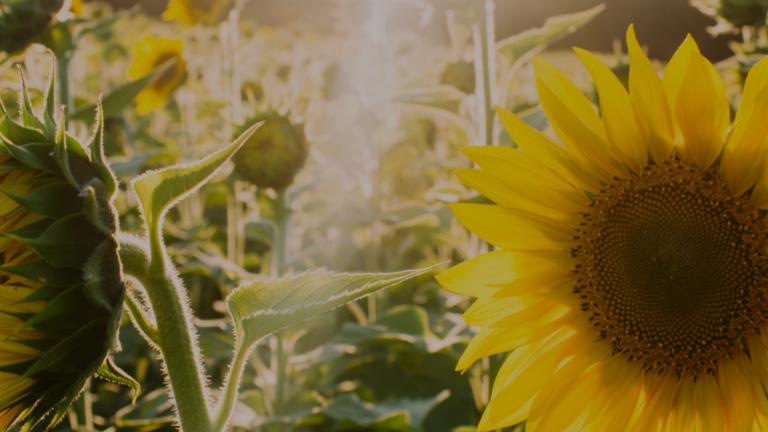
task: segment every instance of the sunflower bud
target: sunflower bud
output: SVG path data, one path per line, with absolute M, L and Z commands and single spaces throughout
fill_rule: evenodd
M 56 12 L 62 7 L 63 0 L 4 0 L 0 5 L 0 51 L 11 54 L 22 50 L 46 30 Z
M 308 153 L 308 143 L 305 136 L 303 125 L 294 124 L 289 118 L 274 111 L 270 111 L 257 115 L 247 121 L 235 132 L 234 137 L 238 136 L 252 125 L 263 120 L 263 125 L 247 140 L 243 147 L 233 158 L 236 172 L 243 179 L 259 187 L 283 190 L 293 182 L 295 176 L 305 163 Z
M 162 16 L 165 21 L 175 21 L 185 26 L 192 26 L 197 24 L 214 25 L 222 21 L 233 4 L 233 0 L 170 0 L 167 8 Z
M 441 73 L 440 80 L 441 84 L 450 85 L 458 89 L 467 94 L 472 94 L 475 90 L 475 75 L 474 64 L 471 62 L 462 60 L 447 64 Z
M 85 148 L 72 136 L 67 135 L 64 114 L 56 115 L 53 102 L 55 76 L 51 78 L 43 115 L 35 112 L 25 86 L 21 87 L 20 120 L 13 119 L 3 107 L 0 118 L 0 313 L 0 430 L 47 430 L 64 416 L 68 407 L 81 392 L 87 380 L 103 366 L 110 350 L 116 343 L 116 334 L 122 311 L 124 292 L 116 237 L 117 217 L 112 202 L 117 182 L 104 160 L 102 135 L 103 115 L 98 111 L 96 132 L 91 144 Z

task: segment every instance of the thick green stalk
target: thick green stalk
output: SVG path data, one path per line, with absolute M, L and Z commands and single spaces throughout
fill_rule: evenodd
M 160 231 L 157 226 L 150 237 L 150 253 L 148 255 L 138 239 L 125 237 L 121 237 L 121 255 L 125 273 L 136 278 L 145 287 L 157 325 L 156 342 L 161 354 L 168 379 L 168 391 L 175 402 L 182 432 L 210 432 L 211 426 L 208 392 L 199 348 L 192 320 L 192 314 L 183 284 L 177 276 L 160 237 Z
M 173 398 L 175 402 L 182 430 L 186 432 L 209 432 L 211 424 L 206 383 L 202 364 L 202 360 L 192 319 L 192 314 L 184 287 L 178 277 L 159 236 L 152 236 L 151 241 L 152 258 L 145 286 L 157 323 L 158 341 Z

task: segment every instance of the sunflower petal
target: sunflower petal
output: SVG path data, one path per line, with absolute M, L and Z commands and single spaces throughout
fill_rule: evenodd
M 672 152 L 674 140 L 674 130 L 671 111 L 662 82 L 653 66 L 636 39 L 634 27 L 630 24 L 626 37 L 630 61 L 629 82 L 629 91 L 631 102 L 639 117 L 645 124 L 645 129 L 648 134 L 648 145 L 651 156 L 657 163 L 668 159 Z
M 539 200 L 534 200 L 522 193 L 519 189 L 513 188 L 510 184 L 489 171 L 476 169 L 460 169 L 455 172 L 456 176 L 468 187 L 475 190 L 502 207 L 521 210 L 557 220 L 563 219 L 569 216 L 567 213 L 554 206 L 544 204 Z
M 536 83 L 541 104 L 554 129 L 577 160 L 580 165 L 588 172 L 592 172 L 603 181 L 610 181 L 612 177 L 622 176 L 626 173 L 619 163 L 612 159 L 608 150 L 608 143 L 603 123 L 588 98 L 559 71 L 551 64 L 537 57 L 533 62 L 536 78 Z
M 674 117 L 674 111 L 677 104 L 677 98 L 685 76 L 691 58 L 693 54 L 699 53 L 699 49 L 695 41 L 690 34 L 688 35 L 672 56 L 665 69 L 662 82 L 665 94 L 668 98 L 670 107 Z
M 574 50 L 592 77 L 599 96 L 599 104 L 613 156 L 636 173 L 640 172 L 647 163 L 648 153 L 645 134 L 638 121 L 630 100 L 629 95 L 623 85 L 608 67 L 604 64 L 593 54 L 583 49 L 575 48 Z
M 501 107 L 497 107 L 496 111 L 502 124 L 519 148 L 533 160 L 542 161 L 547 161 L 546 169 L 558 175 L 577 189 L 586 189 L 595 191 L 600 188 L 599 182 L 591 175 L 587 173 L 573 161 L 573 157 L 564 148 L 553 142 L 542 133 L 528 125 L 511 112 Z
M 561 250 L 567 247 L 570 237 L 566 232 L 560 231 L 538 218 L 532 218 L 518 212 L 492 205 L 478 204 L 457 203 L 451 205 L 451 209 L 462 224 L 482 239 L 492 244 L 506 249 L 529 250 Z
M 681 149 L 681 154 L 684 159 L 704 169 L 708 168 L 717 158 L 723 146 L 729 122 L 729 107 L 724 85 L 713 65 L 705 58 L 697 53 L 692 53 L 676 101 L 676 115 L 683 138 L 683 145 Z
M 761 91 L 759 98 L 754 101 L 743 100 L 723 153 L 723 157 L 720 166 L 721 174 L 726 181 L 732 193 L 737 196 L 742 194 L 751 188 L 759 178 L 765 162 L 765 147 L 768 142 L 768 93 L 768 86 Z M 755 199 L 759 199 L 767 185 L 760 184 Z
M 526 419 L 531 405 L 540 388 L 551 380 L 560 363 L 570 350 L 575 340 L 573 331 L 561 329 L 540 342 L 519 348 L 510 354 L 504 362 L 499 371 L 495 382 L 491 399 L 483 414 L 478 430 L 489 430 L 498 429 L 518 423 Z

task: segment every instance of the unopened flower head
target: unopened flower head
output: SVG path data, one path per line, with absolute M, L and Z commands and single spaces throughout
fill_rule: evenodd
M 267 111 L 250 118 L 234 135 L 238 136 L 250 126 L 261 121 L 265 122 L 247 141 L 233 159 L 237 174 L 245 180 L 259 187 L 283 190 L 293 183 L 295 176 L 304 165 L 308 154 L 308 144 L 305 134 L 303 125 L 294 123 L 288 116 L 280 114 L 274 111 Z
M 116 182 L 104 160 L 102 146 L 101 115 L 97 116 L 95 136 L 90 146 L 82 146 L 74 137 L 67 135 L 63 113 L 58 116 L 53 101 L 54 87 L 51 83 L 44 112 L 40 114 L 33 108 L 25 87 L 21 98 L 19 119 L 14 119 L 3 109 L 0 127 L 0 305 L 0 429 L 45 430 L 63 417 L 69 405 L 81 392 L 86 382 L 104 362 L 115 341 L 118 324 L 122 314 L 123 286 L 115 236 L 117 217 L 111 202 Z

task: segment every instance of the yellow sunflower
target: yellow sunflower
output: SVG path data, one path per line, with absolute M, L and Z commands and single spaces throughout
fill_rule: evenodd
M 440 283 L 454 292 L 478 298 L 465 313 L 466 322 L 479 328 L 457 366 L 463 370 L 482 357 L 510 351 L 499 371 L 478 429 L 485 432 L 527 420 L 527 431 L 739 431 L 768 430 L 768 259 L 767 247 L 768 171 L 764 169 L 768 134 L 768 58 L 758 63 L 749 74 L 735 118 L 732 122 L 723 84 L 713 65 L 701 55 L 693 39 L 688 37 L 677 50 L 660 78 L 639 45 L 630 26 L 627 36 L 630 60 L 628 91 L 595 55 L 577 48 L 576 52 L 593 78 L 599 97 L 599 111 L 558 69 L 538 58 L 534 63 L 540 102 L 562 146 L 528 126 L 510 112 L 500 109 L 497 113 L 518 147 L 472 147 L 466 153 L 480 168 L 459 171 L 460 179 L 496 204 L 457 203 L 451 206 L 459 221 L 497 249 L 456 266 L 439 276 Z
M 232 6 L 233 0 L 170 0 L 168 5 L 162 16 L 165 21 L 175 21 L 185 26 L 191 26 L 197 24 L 212 25 L 221 21 L 224 17 L 226 13 Z
M 141 78 L 167 62 L 174 60 L 172 65 L 152 83 L 143 90 L 136 98 L 137 113 L 144 114 L 163 107 L 170 96 L 183 82 L 186 77 L 186 63 L 183 57 L 183 41 L 179 39 L 164 38 L 148 35 L 134 45 L 134 58 L 128 70 L 129 76 L 134 79 Z

